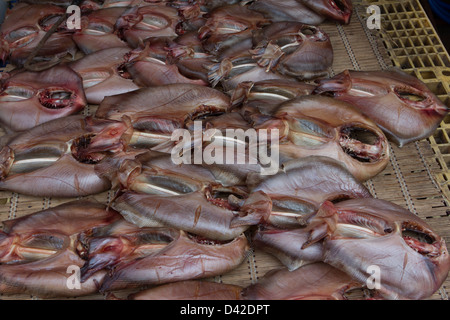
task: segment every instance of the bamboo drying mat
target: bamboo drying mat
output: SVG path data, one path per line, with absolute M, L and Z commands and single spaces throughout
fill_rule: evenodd
M 324 23 L 321 27 L 330 35 L 335 53 L 335 60 L 329 76 L 337 74 L 346 69 L 362 70 L 366 71 L 385 69 L 394 65 L 419 78 L 442 100 L 450 106 L 450 59 L 448 54 L 418 0 L 399 1 L 353 0 L 355 8 L 351 23 L 345 26 L 332 23 Z M 391 201 L 409 210 L 425 220 L 450 246 L 450 137 L 450 115 L 443 122 L 433 136 L 428 139 L 408 145 L 401 149 L 391 145 L 392 155 L 390 163 L 383 173 L 367 182 L 367 186 L 375 197 Z M 208 280 L 245 286 L 257 282 L 267 271 L 282 266 L 275 258 L 256 249 L 241 266 L 231 272 Z M 0 220 L 8 220 L 61 204 L 74 199 L 37 198 L 9 192 L 0 192 Z M 382 20 L 381 30 L 370 31 L 366 26 L 367 13 L 366 8 L 370 5 L 377 5 L 381 8 Z M 449 300 L 450 276 L 440 289 L 429 299 L 436 300 Z M 113 193 L 107 192 L 91 197 L 104 203 L 108 202 Z M 0 299 L 37 299 L 32 296 L 26 295 L 6 296 L 1 294 Z M 82 299 L 104 299 L 101 295 L 82 297 Z M 87 108 L 84 113 L 90 114 L 93 109 Z

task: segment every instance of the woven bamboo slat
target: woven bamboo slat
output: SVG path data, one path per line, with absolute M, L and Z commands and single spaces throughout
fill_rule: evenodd
M 329 22 L 320 26 L 330 35 L 335 53 L 335 60 L 329 77 L 348 69 L 370 71 L 398 67 L 422 80 L 440 99 L 450 106 L 450 60 L 449 55 L 431 24 L 418 0 L 397 1 L 353 0 L 355 8 L 351 23 L 345 26 Z M 450 119 L 449 115 L 430 138 L 406 146 L 401 149 L 391 145 L 392 158 L 387 168 L 378 176 L 367 182 L 367 186 L 375 197 L 391 201 L 406 208 L 423 219 L 450 244 L 450 235 Z M 267 271 L 282 266 L 274 257 L 257 250 L 251 252 L 245 262 L 233 271 L 209 280 L 245 286 L 257 282 Z M 0 192 L 0 220 L 8 220 L 69 201 L 74 199 L 39 198 L 8 192 Z M 369 14 L 365 11 L 369 5 L 377 5 L 381 8 L 382 22 L 381 30 L 368 30 L 366 23 Z M 440 289 L 429 299 L 436 300 L 449 300 L 450 278 L 448 278 Z M 107 192 L 92 197 L 106 204 L 113 193 Z M 36 298 L 21 294 L 20 296 L 1 296 L 2 299 L 32 299 Z M 96 106 L 91 106 L 83 112 L 90 115 Z M 103 299 L 99 296 L 84 297 L 83 299 Z M 10 67 L 6 66 L 3 71 Z

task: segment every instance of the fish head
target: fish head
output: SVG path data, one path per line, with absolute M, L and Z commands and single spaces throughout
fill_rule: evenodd
M 426 222 L 402 207 L 380 199 L 353 199 L 340 202 L 334 205 L 328 202 L 322 206 L 314 220 L 321 221 L 311 234 L 310 243 L 314 243 L 318 240 L 323 241 L 327 256 L 326 261 L 336 267 L 342 267 L 345 271 L 354 275 L 360 281 L 365 283 L 370 276 L 370 267 L 375 266 L 379 269 L 381 274 L 380 293 L 387 297 L 391 297 L 414 299 L 422 299 L 434 293 L 440 286 L 448 274 L 450 267 L 450 260 L 445 241 L 428 226 Z M 420 293 L 415 289 L 419 283 L 422 289 Z
M 426 85 L 416 78 L 402 71 L 395 69 L 368 72 L 347 70 L 330 79 L 321 80 L 314 93 L 317 94 L 328 95 L 353 105 L 379 125 L 391 141 L 395 142 L 401 147 L 408 143 L 425 138 L 431 135 L 448 113 L 449 109 Z
M 389 147 L 386 136 L 377 125 L 351 105 L 347 103 L 342 104 L 331 98 L 315 96 L 302 96 L 279 105 L 273 114 L 273 118 L 283 121 L 288 129 L 287 134 L 283 135 L 284 139 L 280 141 L 279 151 L 289 158 L 296 158 L 308 155 L 318 155 L 327 156 L 342 162 L 355 177 L 364 180 L 382 171 L 387 165 L 389 158 Z

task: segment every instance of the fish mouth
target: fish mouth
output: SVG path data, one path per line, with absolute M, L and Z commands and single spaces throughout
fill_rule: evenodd
M 51 88 L 46 88 L 38 91 L 37 96 L 41 105 L 49 109 L 61 109 L 72 106 L 73 102 L 77 95 L 73 92 L 63 88 L 53 87 L 49 87 Z
M 418 224 L 411 221 L 404 221 L 401 225 L 401 229 L 402 237 L 406 244 L 415 251 L 422 255 L 432 258 L 440 256 L 441 253 L 439 244 L 435 236 L 426 230 Z
M 24 240 L 23 247 L 21 253 L 24 258 L 27 262 L 34 261 L 42 259 L 47 258 L 59 252 L 66 247 L 68 243 L 68 239 L 66 237 L 55 234 L 38 233 L 33 235 L 28 239 Z
M 0 181 L 4 179 L 9 175 L 10 171 L 15 159 L 13 150 L 7 146 L 4 146 L 0 151 Z
M 332 8 L 338 12 L 338 13 L 342 18 L 345 24 L 348 24 L 350 20 L 352 13 L 352 7 L 348 1 L 344 0 L 330 0 L 330 4 Z
M 386 157 L 386 142 L 384 138 L 372 130 L 359 126 L 349 125 L 341 128 L 339 135 L 339 143 L 344 152 L 352 158 L 360 162 L 367 163 L 375 163 Z
M 96 164 L 100 162 L 105 156 L 105 154 L 100 152 L 92 152 L 90 147 L 94 139 L 98 135 L 94 134 L 86 134 L 72 140 L 70 144 L 70 151 L 73 157 L 79 162 L 85 164 Z
M 362 213 L 360 212 L 356 213 L 352 211 L 339 211 L 339 221 L 337 229 L 339 230 L 340 237 L 344 238 L 348 238 L 367 239 L 385 236 L 393 233 L 395 229 L 394 225 L 390 224 L 385 220 L 381 218 L 368 214 Z
M 186 232 L 186 235 L 188 239 L 198 244 L 202 245 L 213 246 L 217 246 L 224 245 L 230 243 L 234 241 L 234 239 L 230 240 L 215 240 L 203 237 L 192 233 Z
M 64 88 L 56 87 L 51 87 L 39 90 L 36 92 L 32 88 L 21 86 L 10 86 L 3 90 L 0 95 L 0 102 L 18 102 L 30 99 L 36 95 L 38 99 L 40 104 L 44 107 L 50 109 L 61 109 L 72 106 L 74 101 L 77 97 L 75 93 L 71 91 Z
M 123 62 L 123 63 L 117 66 L 116 70 L 118 75 L 122 78 L 127 80 L 131 80 L 133 79 L 127 68 L 128 68 L 128 64 L 127 62 Z
M 414 108 L 420 109 L 424 109 L 429 108 L 432 104 L 432 100 L 427 96 L 422 93 L 422 92 L 411 87 L 404 87 L 397 86 L 393 90 L 397 97 L 403 102 Z
M 226 35 L 239 33 L 244 31 L 248 29 L 249 28 L 248 24 L 244 22 L 234 21 L 227 23 L 227 21 L 223 21 L 216 29 L 215 32 Z

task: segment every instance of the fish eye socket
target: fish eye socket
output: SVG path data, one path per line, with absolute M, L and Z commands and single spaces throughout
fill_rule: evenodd
M 305 35 L 309 35 L 311 36 L 316 34 L 317 33 L 317 29 L 311 26 L 306 26 L 301 29 L 301 33 L 303 33 Z
M 394 230 L 390 227 L 388 227 L 384 229 L 384 233 L 389 234 L 393 232 Z

